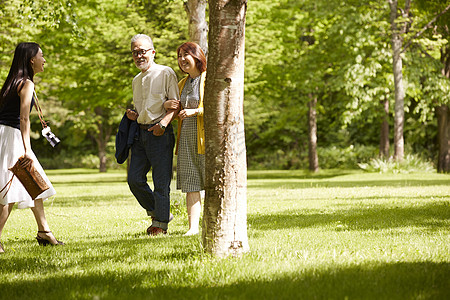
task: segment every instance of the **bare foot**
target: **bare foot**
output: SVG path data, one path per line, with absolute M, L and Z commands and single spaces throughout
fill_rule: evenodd
M 184 236 L 190 236 L 199 234 L 199 230 L 198 228 L 194 229 L 192 228 L 188 230 L 189 231 L 185 233 Z

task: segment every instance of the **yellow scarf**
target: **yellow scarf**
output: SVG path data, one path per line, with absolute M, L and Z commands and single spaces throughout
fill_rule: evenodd
M 197 140 L 198 154 L 205 154 L 205 134 L 204 123 L 203 108 L 204 88 L 206 75 L 206 71 L 201 74 L 200 87 L 200 99 L 198 107 L 199 111 L 197 115 Z M 175 154 L 178 154 L 178 148 L 181 130 L 182 120 L 178 119 L 178 124 L 177 141 Z M 189 76 L 184 77 L 178 84 L 181 97 L 181 93 Z

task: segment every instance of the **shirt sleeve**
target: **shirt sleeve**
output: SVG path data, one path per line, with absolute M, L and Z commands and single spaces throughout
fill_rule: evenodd
M 167 100 L 172 99 L 170 100 L 176 99 L 174 100 L 179 100 L 179 91 L 177 77 L 174 71 L 170 68 L 169 73 L 168 71 L 167 90 Z
M 136 78 L 137 77 L 133 78 L 132 83 L 132 88 L 133 102 L 135 106 L 135 84 Z

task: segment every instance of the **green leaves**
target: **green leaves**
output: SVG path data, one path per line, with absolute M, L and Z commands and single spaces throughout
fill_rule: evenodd
M 43 100 L 42 106 L 46 115 L 57 128 L 52 128 L 56 132 L 60 131 L 69 137 L 76 136 L 78 142 L 72 143 L 64 138 L 59 151 L 76 151 L 75 148 L 88 146 L 86 153 L 96 153 L 96 146 L 89 145 L 91 136 L 97 138 L 100 133 L 100 126 L 117 127 L 126 108 L 132 101 L 131 81 L 139 71 L 134 65 L 130 51 L 130 38 L 137 33 L 146 33 L 153 37 L 157 53 L 155 62 L 169 65 L 176 69 L 177 64 L 175 52 L 178 45 L 185 40 L 184 29 L 188 27 L 182 5 L 176 1 L 164 2 L 159 1 L 97 0 L 33 0 L 23 1 L 13 0 L 1 6 L 0 14 L 2 25 L 0 32 L 0 78 L 6 78 L 15 46 L 22 40 L 32 40 L 40 43 L 47 61 L 45 72 L 36 76 L 37 92 Z M 39 142 L 33 147 L 39 150 L 40 146 Z

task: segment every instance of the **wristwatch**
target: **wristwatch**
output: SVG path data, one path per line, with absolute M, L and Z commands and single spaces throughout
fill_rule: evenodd
M 163 123 L 159 122 L 158 123 L 158 124 L 162 130 L 165 130 L 166 128 L 167 127 L 161 124 Z

